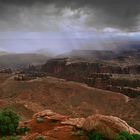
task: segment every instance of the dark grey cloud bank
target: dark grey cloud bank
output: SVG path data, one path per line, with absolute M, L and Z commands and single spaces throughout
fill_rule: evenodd
M 115 48 L 119 46 L 126 46 L 134 42 L 139 42 L 140 34 L 139 30 L 140 28 L 140 0 L 0 0 L 0 51 L 3 50 L 11 52 L 31 52 L 36 51 L 42 49 L 46 49 L 52 53 L 59 54 L 70 51 L 74 49 L 110 49 Z
M 101 30 L 107 27 L 115 28 L 126 31 L 138 31 L 140 27 L 140 0 L 0 0 L 0 31 L 42 31 L 55 30 L 66 31 L 72 30 L 70 31 L 77 30 L 92 30 L 96 29 Z

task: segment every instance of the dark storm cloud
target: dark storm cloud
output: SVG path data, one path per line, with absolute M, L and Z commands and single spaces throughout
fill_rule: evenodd
M 140 18 L 140 0 L 0 0 L 0 31 L 11 30 L 28 30 L 32 31 L 37 30 L 45 30 L 52 29 L 57 30 L 61 26 L 71 28 L 75 29 L 79 27 L 84 28 L 91 28 L 102 29 L 108 27 L 117 28 L 121 30 L 131 31 L 135 31 L 139 30 Z M 81 18 L 83 23 L 78 23 L 82 21 Z M 76 26 L 73 28 L 72 25 Z M 67 14 L 64 13 L 67 12 Z
M 28 52 L 44 48 L 50 49 L 53 53 L 61 53 L 75 49 L 102 49 L 115 46 L 116 48 L 116 42 L 128 44 L 128 40 L 139 40 L 140 36 L 140 32 L 138 32 L 140 28 L 140 0 L 0 0 L 0 50 L 5 50 L 15 52 Z

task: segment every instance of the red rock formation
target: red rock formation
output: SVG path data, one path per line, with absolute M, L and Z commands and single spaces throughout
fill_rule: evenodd
M 88 131 L 95 131 L 100 133 L 104 135 L 106 138 L 111 139 L 115 139 L 115 138 L 119 132 L 126 131 L 130 133 L 131 134 L 135 133 L 139 133 L 138 131 L 131 127 L 124 121 L 117 117 L 110 116 L 98 115 L 94 115 L 89 117 L 85 120 L 85 121 L 83 125 L 83 129 L 87 130 Z
M 72 81 L 74 81 L 88 84 L 88 85 L 93 87 L 102 89 L 106 90 L 110 90 L 114 92 L 119 92 L 124 94 L 128 96 L 133 98 L 138 96 L 140 95 L 140 91 L 136 90 L 135 89 L 140 86 L 140 82 L 138 79 L 134 80 L 130 79 L 115 79 L 111 76 L 114 74 L 120 74 L 118 75 L 128 74 L 139 74 L 140 70 L 140 66 L 138 65 L 125 66 L 113 65 L 112 66 L 108 64 L 103 63 L 89 62 L 69 62 L 68 59 L 64 58 L 54 59 L 48 61 L 42 68 L 43 71 L 48 73 L 51 75 L 66 79 Z M 108 85 L 112 85 L 112 88 L 108 88 Z M 129 89 L 124 88 L 124 87 L 128 87 Z M 118 86 L 119 88 L 116 87 Z
M 99 132 L 104 135 L 109 139 L 114 139 L 117 134 L 122 131 L 126 131 L 132 134 L 133 133 L 139 133 L 139 132 L 131 127 L 124 121 L 116 117 L 111 116 L 97 115 L 91 116 L 87 118 L 69 118 L 68 116 L 64 116 L 53 112 L 49 110 L 45 110 L 45 111 L 38 113 L 34 115 L 31 121 L 21 123 L 20 126 L 26 126 L 30 128 L 30 131 L 28 135 L 22 137 L 22 140 L 33 140 L 38 137 L 42 137 L 47 139 L 48 140 L 87 140 L 86 132 L 89 131 L 95 131 Z M 83 130 L 83 135 L 76 135 L 76 133 L 79 129 L 82 130 Z

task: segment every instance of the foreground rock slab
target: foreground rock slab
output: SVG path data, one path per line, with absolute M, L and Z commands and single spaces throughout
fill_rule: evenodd
M 38 137 L 41 137 L 48 140 L 87 140 L 86 132 L 91 132 L 89 131 L 98 132 L 104 135 L 107 139 L 112 140 L 114 140 L 116 136 L 119 132 L 126 131 L 130 133 L 131 134 L 135 133 L 139 134 L 139 132 L 130 126 L 124 121 L 119 118 L 112 116 L 96 115 L 90 116 L 86 118 L 71 118 L 68 116 L 64 116 L 54 112 L 50 110 L 46 110 L 38 113 L 33 116 L 33 117 L 30 121 L 22 122 L 20 123 L 21 127 L 22 127 L 26 126 L 30 128 L 30 132 L 25 136 L 24 136 L 20 139 L 25 140 L 34 140 Z M 76 135 L 78 130 L 82 130 L 84 133 L 81 135 Z
M 92 115 L 94 116 L 89 116 L 85 121 L 83 125 L 83 129 L 87 131 L 94 131 L 98 132 L 102 134 L 107 138 L 111 139 L 115 139 L 116 135 L 121 132 L 124 131 L 126 131 L 130 133 L 131 134 L 135 133 L 139 133 L 138 131 L 131 127 L 124 121 L 117 117 L 112 116 L 96 115 Z

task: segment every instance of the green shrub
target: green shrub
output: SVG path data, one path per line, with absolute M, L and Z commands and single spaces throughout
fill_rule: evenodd
M 127 140 L 127 138 L 125 136 L 119 135 L 116 137 L 116 140 Z
M 136 140 L 140 140 L 140 134 L 132 134 L 132 135 L 135 139 Z
M 140 140 L 140 135 L 138 134 L 131 134 L 127 132 L 123 131 L 125 132 L 120 132 L 116 138 L 116 140 Z
M 19 140 L 21 138 L 14 136 L 10 136 L 12 137 L 4 137 L 0 138 L 0 140 Z
M 3 135 L 11 135 L 15 133 L 17 129 L 19 122 L 19 118 L 17 114 L 11 110 L 9 109 L 3 109 L 5 110 L 1 110 L 0 113 L 0 133 Z
M 95 132 L 88 132 L 87 137 L 88 135 L 88 140 L 104 140 L 104 136 L 102 134 Z
M 19 140 L 21 138 L 13 136 L 12 136 L 8 139 L 11 140 Z
M 127 132 L 123 131 L 124 132 L 120 132 L 119 135 L 120 136 L 122 136 L 126 138 L 126 140 L 135 140 L 132 135 Z M 117 140 L 119 140 L 118 138 Z
M 7 138 L 6 137 L 2 137 L 1 139 L 0 137 L 0 140 L 7 140 Z

